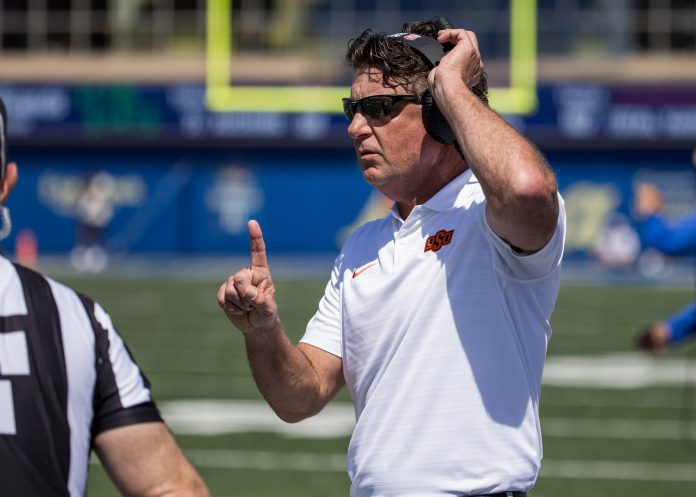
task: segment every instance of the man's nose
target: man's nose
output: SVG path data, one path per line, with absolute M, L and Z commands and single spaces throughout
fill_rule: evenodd
M 360 112 L 356 112 L 354 115 L 352 120 L 349 124 L 347 130 L 348 133 L 351 138 L 356 139 L 363 136 L 371 134 L 372 130 L 368 123 L 368 122 L 364 115 Z

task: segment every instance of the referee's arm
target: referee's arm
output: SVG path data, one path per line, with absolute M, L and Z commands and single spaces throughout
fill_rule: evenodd
M 210 497 L 208 489 L 196 471 L 180 450 L 168 428 L 161 422 L 148 422 L 129 425 L 108 430 L 97 435 L 94 448 L 105 469 L 121 493 L 127 497 Z

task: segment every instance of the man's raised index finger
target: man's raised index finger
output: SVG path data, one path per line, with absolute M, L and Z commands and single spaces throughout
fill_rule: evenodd
M 250 237 L 251 259 L 251 263 L 252 267 L 261 267 L 268 268 L 268 263 L 267 261 L 265 244 L 261 228 L 259 224 L 256 220 L 250 220 L 248 223 L 248 229 Z

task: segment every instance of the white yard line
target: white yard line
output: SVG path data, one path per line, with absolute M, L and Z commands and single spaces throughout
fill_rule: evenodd
M 656 386 L 682 386 L 686 383 L 696 386 L 696 361 L 691 362 L 681 359 L 662 357 L 652 357 L 645 354 L 625 353 L 594 356 L 558 356 L 548 358 L 544 369 L 543 384 L 550 386 L 596 388 L 634 389 Z
M 304 438 L 321 438 L 344 437 L 351 434 L 355 423 L 355 416 L 352 404 L 342 403 L 329 404 L 319 414 L 300 423 L 290 424 L 281 421 L 264 401 L 216 399 L 218 400 L 185 400 L 164 402 L 159 405 L 163 417 L 174 432 L 178 434 L 201 435 L 217 435 L 227 433 L 261 432 L 276 433 L 291 437 Z
M 344 403 L 330 404 L 318 415 L 296 424 L 287 424 L 280 420 L 263 401 L 221 400 L 181 400 L 161 403 L 160 407 L 164 418 L 175 433 L 183 435 L 219 435 L 227 433 L 245 433 L 254 432 L 275 433 L 297 438 L 327 438 L 346 437 L 351 434 L 355 423 L 352 405 Z M 696 419 L 686 426 L 681 420 L 668 419 L 592 418 L 544 417 L 542 421 L 543 436 L 562 438 L 633 439 L 646 440 L 696 440 Z

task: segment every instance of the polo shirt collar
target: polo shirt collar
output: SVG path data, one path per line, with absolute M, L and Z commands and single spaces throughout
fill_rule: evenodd
M 468 169 L 462 173 L 451 181 L 427 201 L 423 205 L 423 207 L 438 212 L 445 212 L 457 206 L 472 193 L 472 188 L 468 185 L 473 185 L 478 184 L 478 180 L 474 177 L 471 169 Z
M 472 169 L 467 169 L 451 181 L 421 206 L 424 208 L 438 212 L 445 212 L 459 205 L 471 195 L 475 192 L 472 188 L 473 185 L 478 185 L 478 181 L 473 174 Z M 398 211 L 399 210 L 395 202 L 390 209 L 391 216 L 401 223 L 403 222 Z

